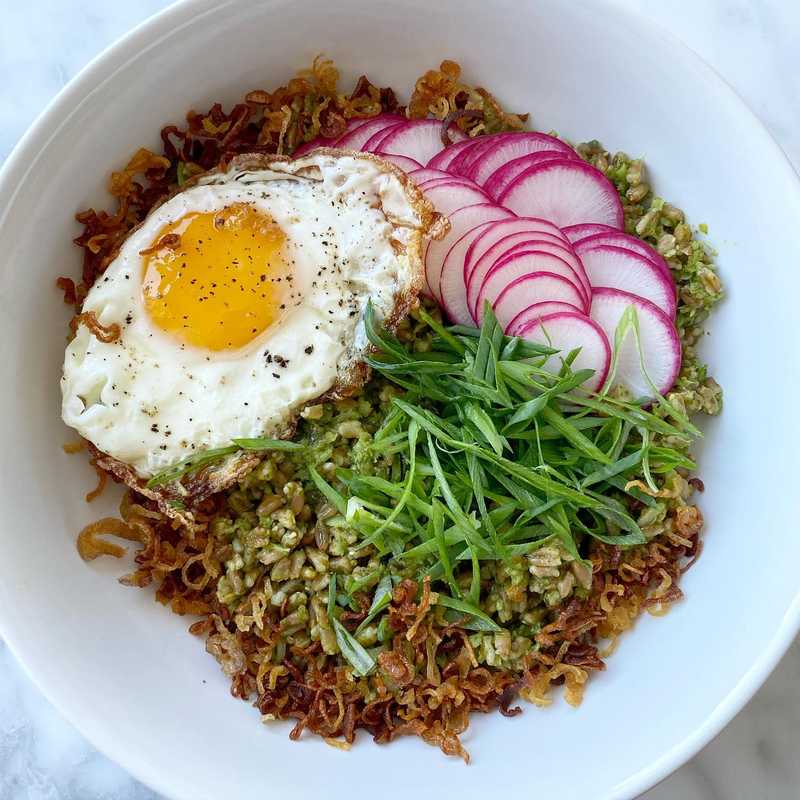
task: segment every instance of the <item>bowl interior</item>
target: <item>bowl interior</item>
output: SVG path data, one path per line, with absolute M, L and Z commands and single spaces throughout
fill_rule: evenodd
M 21 145 L 0 179 L 5 214 L 0 219 L 2 418 L 6 419 L 0 492 L 5 513 L 0 538 L 0 628 L 40 685 L 93 742 L 163 793 L 184 798 L 295 794 L 335 797 L 377 793 L 392 798 L 441 787 L 461 797 L 485 797 L 501 781 L 527 794 L 556 793 L 563 797 L 629 797 L 657 781 L 711 737 L 755 690 L 794 633 L 798 615 L 793 460 L 799 434 L 791 409 L 798 384 L 793 296 L 798 288 L 798 271 L 784 267 L 799 255 L 793 230 L 800 213 L 797 180 L 768 136 L 713 73 L 671 39 L 612 6 L 540 0 L 536 4 L 391 0 L 378 4 L 352 0 L 321 4 L 306 0 L 223 3 L 181 3 L 125 39 L 70 86 Z M 64 455 L 60 446 L 73 437 L 60 422 L 58 380 L 68 314 L 53 286 L 55 276 L 78 274 L 76 209 L 106 206 L 105 177 L 141 144 L 157 148 L 161 124 L 180 121 L 187 108 L 234 102 L 247 90 L 282 83 L 320 51 L 338 61 L 345 84 L 362 73 L 409 96 L 414 78 L 446 57 L 461 62 L 469 81 L 488 86 L 510 110 L 531 112 L 533 125 L 578 140 L 592 139 L 646 158 L 657 192 L 687 210 L 691 223 L 707 223 L 729 296 L 715 316 L 704 351 L 726 393 L 724 416 L 707 424 L 700 471 L 707 488 L 700 503 L 708 522 L 705 553 L 683 582 L 688 599 L 662 620 L 643 619 L 592 683 L 578 712 L 561 702 L 508 720 L 498 716 L 476 718 L 465 740 L 474 760 L 469 769 L 413 739 L 375 748 L 364 739 L 347 755 L 310 738 L 296 745 L 286 739 L 290 725 L 260 726 L 256 710 L 229 697 L 226 680 L 181 619 L 152 602 L 151 593 L 122 588 L 113 580 L 126 566 L 110 559 L 84 565 L 75 553 L 74 534 L 88 521 L 113 510 L 112 493 L 89 507 L 82 501 L 94 478 L 83 457 Z M 386 780 L 412 759 L 400 782 Z M 746 154 L 760 169 L 743 169 Z

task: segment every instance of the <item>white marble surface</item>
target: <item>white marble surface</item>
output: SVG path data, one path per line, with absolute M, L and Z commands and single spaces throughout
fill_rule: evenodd
M 800 169 L 800 3 L 796 0 L 674 0 L 665 4 L 650 0 L 624 1 L 678 36 L 709 61 L 727 79 L 767 125 L 796 166 Z M 47 102 L 88 60 L 132 26 L 167 4 L 164 0 L 127 0 L 121 4 L 100 0 L 3 0 L 0 30 L 0 162 L 6 157 L 17 140 Z M 794 800 L 800 796 L 800 746 L 796 735 L 800 727 L 800 645 L 797 641 L 771 678 L 744 711 L 702 753 L 658 787 L 645 794 L 646 800 Z M 40 695 L 0 640 L 0 800 L 157 800 L 156 796 L 94 750 Z

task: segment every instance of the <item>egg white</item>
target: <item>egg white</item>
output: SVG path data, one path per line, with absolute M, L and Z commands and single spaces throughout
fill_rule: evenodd
M 132 467 L 144 479 L 196 451 L 228 445 L 233 438 L 281 435 L 302 406 L 328 391 L 350 371 L 367 345 L 362 316 L 370 298 L 379 316 L 391 316 L 399 298 L 419 281 L 418 240 L 413 237 L 422 224 L 419 209 L 395 171 L 368 159 L 345 155 L 317 154 L 296 161 L 271 163 L 268 169 L 241 170 L 209 175 L 152 211 L 142 225 L 133 232 L 84 300 L 83 311 L 93 311 L 102 325 L 119 324 L 122 336 L 113 343 L 102 343 L 82 324 L 66 349 L 62 382 L 62 419 L 103 452 Z M 142 251 L 150 246 L 164 227 L 191 212 L 217 212 L 234 203 L 247 203 L 273 218 L 283 231 L 293 276 L 292 297 L 284 317 L 245 347 L 232 351 L 208 351 L 180 343 L 153 324 L 142 302 Z

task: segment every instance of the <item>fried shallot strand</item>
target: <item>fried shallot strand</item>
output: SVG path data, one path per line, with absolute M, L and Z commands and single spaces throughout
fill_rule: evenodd
M 100 341 L 104 343 L 111 343 L 118 340 L 121 335 L 121 329 L 119 324 L 115 323 L 105 326 L 98 321 L 94 311 L 86 311 L 74 316 L 70 323 L 70 330 L 74 336 L 77 332 L 78 327 L 82 324 L 86 326 L 92 334 Z

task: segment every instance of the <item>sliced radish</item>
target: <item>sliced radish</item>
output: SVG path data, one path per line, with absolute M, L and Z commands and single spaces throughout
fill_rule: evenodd
M 421 164 L 413 159 L 402 155 L 380 153 L 379 157 L 389 162 L 394 164 L 407 173 L 421 168 Z
M 388 115 L 379 115 L 376 117 L 369 117 L 353 118 L 347 121 L 346 127 L 343 133 L 331 140 L 334 144 L 334 146 L 338 146 L 338 143 L 342 138 L 368 122 Z
M 515 178 L 500 196 L 498 202 L 520 215 L 543 217 L 562 227 L 582 222 L 597 222 L 621 229 L 623 225 L 623 211 L 619 196 L 613 184 L 596 168 L 580 160 L 562 159 L 547 162 L 530 168 Z
M 428 187 L 422 189 L 427 199 L 431 201 L 438 212 L 449 216 L 458 209 L 468 206 L 490 202 L 488 196 L 477 187 L 473 187 L 455 182 L 441 183 L 436 186 Z
M 666 394 L 673 385 L 679 373 L 681 362 L 681 346 L 679 337 L 672 320 L 653 304 L 643 298 L 615 289 L 602 288 L 595 291 L 592 304 L 591 317 L 604 330 L 613 348 L 618 324 L 627 308 L 634 306 L 638 322 L 641 359 L 633 329 L 628 331 L 615 355 L 617 360 L 614 381 L 614 385 L 624 385 L 636 398 L 653 397 L 652 389 L 641 368 L 642 359 L 649 378 L 661 394 Z
M 448 169 L 456 174 L 466 175 L 474 162 L 483 153 L 507 139 L 518 136 L 519 132 L 513 133 L 502 133 L 479 136 L 472 140 L 473 146 L 462 150 L 458 155 L 451 163 Z
M 483 279 L 498 259 L 517 248 L 537 249 L 538 243 L 547 244 L 546 250 L 560 256 L 569 263 L 578 277 L 587 303 L 591 293 L 591 286 L 579 259 L 558 228 L 545 221 L 528 218 L 519 218 L 496 222 L 475 241 L 465 256 L 464 267 L 468 306 L 475 317 L 477 313 L 478 295 Z M 552 249 L 556 245 L 560 250 Z
M 420 188 L 431 188 L 436 185 L 447 183 L 453 184 L 454 183 L 476 189 L 485 194 L 481 188 L 476 184 L 468 179 L 453 175 L 447 175 L 446 177 L 434 178 L 417 183 Z
M 345 132 L 340 137 L 329 138 L 319 135 L 310 141 L 297 147 L 292 157 L 296 158 L 316 148 L 323 147 L 339 147 L 338 142 L 346 135 L 370 120 L 367 118 L 355 118 L 348 121 Z
M 572 282 L 560 275 L 544 272 L 528 274 L 517 278 L 507 285 L 493 301 L 492 306 L 499 323 L 504 329 L 520 312 L 537 303 L 555 301 L 568 303 L 579 308 L 583 305 L 583 297 Z M 484 307 L 479 308 L 478 323 L 482 321 Z
M 463 278 L 463 266 L 465 255 L 472 243 L 493 222 L 487 222 L 472 229 L 459 239 L 449 250 L 442 266 L 439 285 L 439 294 L 444 311 L 453 323 L 472 326 L 475 324 L 475 317 L 468 308 L 465 284 Z
M 382 128 L 373 133 L 361 147 L 360 149 L 365 152 L 377 153 L 385 139 L 393 132 L 398 131 L 407 125 L 405 122 L 399 122 Z
M 639 254 L 652 262 L 672 281 L 672 274 L 664 258 L 652 247 L 647 243 L 631 235 L 618 231 L 593 234 L 575 241 L 574 246 L 576 253 L 580 256 L 581 252 L 597 245 L 608 245 L 623 248 Z
M 528 217 L 513 217 L 505 220 L 497 221 L 478 238 L 468 252 L 465 261 L 465 275 L 467 276 L 474 265 L 484 254 L 498 242 L 513 234 L 542 233 L 567 243 L 566 238 L 557 226 L 546 220 Z
M 543 134 L 517 131 L 519 132 L 511 132 L 482 135 L 473 138 L 464 146 L 448 164 L 447 168 L 451 173 L 466 175 L 479 159 L 482 154 L 498 145 L 507 141 L 521 142 L 520 137 L 526 137 L 530 136 L 537 137 Z
M 484 278 L 493 265 L 519 244 L 523 244 L 530 249 L 536 249 L 540 245 L 550 245 L 548 252 L 558 255 L 575 258 L 574 253 L 566 249 L 566 243 L 556 237 L 546 233 L 538 232 L 520 232 L 503 238 L 487 249 L 476 261 L 472 258 L 471 253 L 482 250 L 477 241 L 473 244 L 465 257 L 464 266 L 467 303 L 473 315 L 476 315 L 477 296 Z M 589 288 L 583 291 L 584 296 L 591 297 L 591 288 L 586 280 L 586 284 Z M 481 239 L 487 238 L 491 232 L 482 233 Z
M 572 312 L 586 316 L 585 312 L 580 308 L 564 302 L 556 301 L 546 301 L 535 303 L 519 312 L 506 327 L 505 333 L 510 336 L 515 336 L 520 335 L 520 331 L 541 320 L 544 316 L 558 312 Z
M 360 150 L 363 146 L 375 133 L 402 122 L 403 118 L 398 115 L 388 114 L 384 114 L 364 120 L 360 120 L 361 124 L 348 131 L 335 142 L 335 147 L 345 149 Z
M 452 161 L 466 148 L 471 146 L 475 140 L 468 138 L 449 145 L 434 156 L 426 165 L 430 168 L 440 170 L 447 170 Z
M 476 316 L 468 297 L 468 282 L 465 278 L 469 256 L 473 252 L 479 241 L 495 241 L 489 229 L 508 228 L 507 224 L 516 221 L 512 218 L 488 223 L 472 230 L 452 247 L 446 256 L 442 269 L 439 292 L 441 303 L 451 320 L 460 324 L 473 324 Z M 554 245 L 561 245 L 560 249 L 555 247 L 549 251 L 561 256 L 567 261 L 572 260 L 582 272 L 582 267 L 571 249 L 567 252 L 564 248 L 570 247 L 567 242 L 548 233 L 542 232 L 537 234 L 527 233 L 525 238 L 529 241 L 535 239 L 541 243 L 540 249 L 546 250 Z M 540 224 L 530 219 L 525 227 L 530 228 L 537 227 L 544 230 L 559 230 L 543 220 Z M 590 296 L 590 288 L 587 280 L 585 294 L 587 309 Z M 487 265 L 487 270 L 492 265 L 496 258 Z M 476 293 L 480 286 L 479 282 L 475 287 Z
M 418 185 L 424 182 L 435 179 L 440 178 L 452 179 L 457 178 L 450 173 L 443 171 L 426 167 L 422 167 L 409 173 L 409 177 L 413 178 Z
M 489 195 L 494 198 L 499 197 L 507 186 L 518 176 L 528 168 L 545 162 L 563 158 L 562 152 L 550 150 L 531 153 L 506 163 L 494 171 L 482 184 Z
M 580 223 L 562 228 L 563 232 L 571 242 L 575 242 L 583 238 L 600 233 L 619 233 L 618 229 L 609 225 L 597 223 Z
M 292 154 L 292 158 L 298 158 L 316 148 L 327 146 L 332 146 L 332 140 L 324 138 L 326 137 L 317 136 L 311 140 L 298 146 Z
M 573 372 L 583 369 L 594 369 L 594 375 L 582 384 L 588 391 L 597 392 L 606 381 L 611 362 L 612 353 L 608 338 L 602 327 L 584 314 L 560 311 L 531 321 L 514 334 L 551 347 L 560 351 L 548 357 L 543 366 L 557 373 L 561 368 L 566 357 L 575 349 L 580 348 L 577 355 L 570 365 Z
M 570 302 L 588 313 L 590 306 L 590 299 L 585 293 L 577 276 L 567 262 L 553 253 L 544 249 L 547 245 L 539 245 L 543 249 L 525 251 L 507 256 L 497 261 L 484 278 L 477 293 L 477 301 L 471 309 L 476 320 L 480 322 L 484 305 L 487 300 L 491 303 L 498 298 L 505 288 L 517 279 L 530 274 L 545 273 L 559 276 L 569 281 L 578 294 L 579 302 L 574 302 L 565 298 L 564 302 Z
M 493 203 L 483 203 L 478 205 L 468 206 L 452 213 L 449 217 L 451 227 L 449 231 L 441 240 L 431 240 L 428 244 L 425 255 L 425 273 L 428 286 L 433 296 L 441 301 L 439 293 L 439 281 L 443 264 L 448 252 L 455 243 L 470 230 L 484 223 L 506 218 L 513 217 L 513 213 L 504 208 Z
M 407 156 L 423 164 L 427 164 L 435 155 L 445 148 L 441 138 L 442 122 L 438 120 L 409 120 L 400 128 L 394 129 L 380 142 L 379 149 L 382 152 Z M 467 139 L 466 135 L 454 124 L 449 130 L 450 137 L 455 141 Z
M 522 132 L 498 135 L 494 141 L 480 151 L 470 151 L 471 158 L 465 161 L 461 168 L 462 173 L 482 185 L 493 172 L 507 163 L 529 154 L 547 151 L 556 151 L 562 153 L 562 158 L 579 160 L 579 157 L 572 147 L 553 136 L 537 132 Z
M 581 259 L 593 289 L 599 287 L 617 289 L 642 297 L 652 302 L 671 318 L 674 318 L 676 307 L 676 293 L 674 284 L 669 276 L 665 275 L 660 268 L 648 259 L 630 250 L 608 245 L 594 245 L 581 250 Z
M 592 288 L 585 276 L 581 262 L 571 251 L 565 249 L 560 243 L 532 237 L 506 249 L 499 248 L 496 256 L 490 261 L 491 256 L 482 258 L 472 271 L 467 282 L 467 303 L 472 313 L 477 319 L 477 310 L 482 303 L 480 296 L 484 283 L 498 264 L 507 261 L 510 257 L 534 253 L 545 253 L 555 257 L 566 264 L 572 274 L 565 274 L 561 268 L 551 270 L 571 279 L 583 298 L 583 303 L 579 304 L 588 314 L 592 293 Z
M 448 169 L 451 173 L 459 175 L 466 175 L 466 169 L 472 158 L 494 144 L 500 135 L 494 134 L 495 135 L 480 136 L 469 140 L 469 146 L 464 147 L 450 163 Z
M 592 287 L 580 259 L 570 247 L 560 242 L 555 243 L 547 243 L 547 246 L 541 245 L 548 252 L 552 252 L 566 262 L 574 272 L 578 281 L 578 286 L 587 297 L 587 309 L 591 298 Z M 538 241 L 533 236 L 531 241 L 522 241 L 514 243 L 509 242 L 506 247 L 499 256 L 503 258 L 525 251 L 541 249 Z

